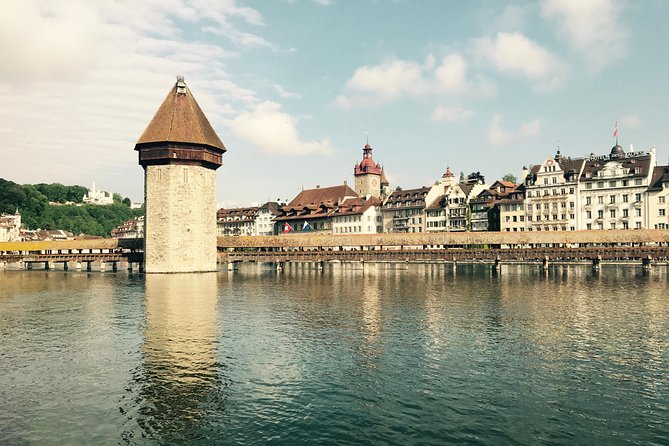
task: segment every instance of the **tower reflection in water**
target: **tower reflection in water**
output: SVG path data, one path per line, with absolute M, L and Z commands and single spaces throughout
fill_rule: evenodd
M 141 436 L 157 439 L 170 443 L 182 439 L 208 439 L 216 436 L 215 426 L 220 426 L 225 409 L 226 389 L 228 385 L 222 373 L 222 366 L 219 362 L 217 344 L 219 337 L 217 302 L 217 273 L 202 273 L 204 274 L 146 275 L 146 328 L 143 347 L 143 364 L 135 374 L 139 402 L 136 420 L 142 431 Z

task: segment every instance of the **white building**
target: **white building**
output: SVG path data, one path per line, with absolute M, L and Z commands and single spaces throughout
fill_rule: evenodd
M 276 235 L 277 233 L 273 219 L 279 215 L 279 204 L 275 202 L 268 202 L 258 208 L 255 218 L 255 235 L 267 236 L 270 235 Z
M 113 204 L 113 197 L 111 193 L 102 190 L 98 191 L 96 187 L 94 182 L 91 189 L 89 189 L 88 193 L 83 196 L 83 202 L 87 204 L 98 205 L 108 205 Z
M 335 211 L 331 214 L 332 228 L 333 234 L 370 234 L 383 232 L 383 218 L 381 210 L 382 201 L 376 197 L 367 195 L 367 197 L 347 198 L 342 201 Z
M 471 229 L 471 216 L 469 206 L 469 201 L 486 189 L 483 177 L 477 173 L 472 173 L 464 182 L 456 180 L 449 166 L 446 172 L 439 181 L 432 186 L 425 199 L 427 205 L 425 210 L 426 232 L 457 231 L 465 231 Z
M 656 164 L 654 147 L 648 153 L 640 152 L 625 153 L 621 146 L 617 145 L 612 148 L 610 155 L 598 156 L 591 155 L 585 162 L 578 186 L 580 198 L 580 219 L 578 228 L 587 230 L 600 229 L 635 229 L 648 228 L 650 224 L 650 214 L 655 213 L 657 203 L 644 202 L 644 196 L 649 197 L 648 191 Z
M 12 242 L 21 241 L 20 231 L 21 225 L 21 216 L 19 213 L 18 208 L 15 214 L 0 214 L 0 242 Z
M 645 226 L 650 229 L 669 229 L 669 166 L 657 166 L 654 170 L 650 186 L 647 191 L 644 198 L 644 203 L 646 203 L 646 215 L 647 221 Z
M 252 236 L 257 235 L 256 230 L 256 215 L 258 211 L 258 207 L 246 207 L 248 208 L 219 209 L 216 214 L 218 235 L 223 236 L 233 235 Z
M 556 231 L 575 230 L 579 228 L 580 215 L 578 181 L 586 163 L 584 159 L 572 159 L 561 156 L 559 150 L 554 158 L 547 158 L 540 164 L 532 167 L 529 172 L 524 172 L 525 198 L 523 205 L 526 213 L 526 227 L 528 231 Z

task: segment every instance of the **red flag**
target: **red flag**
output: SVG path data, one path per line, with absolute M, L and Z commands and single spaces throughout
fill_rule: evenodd
M 618 131 L 618 124 L 616 120 L 615 126 L 614 133 L 613 131 L 613 136 L 614 138 L 617 137 Z
M 290 224 L 286 222 L 284 228 L 284 233 L 287 233 L 293 230 L 293 229 Z

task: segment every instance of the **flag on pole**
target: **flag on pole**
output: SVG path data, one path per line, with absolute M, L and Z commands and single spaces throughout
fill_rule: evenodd
M 309 221 L 305 221 L 303 227 L 303 231 L 307 231 L 311 230 L 311 227 L 309 223 L 307 222 Z
M 615 138 L 618 136 L 618 124 L 616 120 L 614 131 L 613 134 L 614 139 Z
M 293 230 L 293 229 L 290 224 L 286 222 L 284 228 L 284 233 L 287 233 Z

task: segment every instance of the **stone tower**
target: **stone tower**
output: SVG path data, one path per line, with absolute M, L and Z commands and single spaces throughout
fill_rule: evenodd
M 355 191 L 361 196 L 371 195 L 377 198 L 381 198 L 381 182 L 386 181 L 381 165 L 375 163 L 372 157 L 372 149 L 370 145 L 366 144 L 363 149 L 363 157 L 362 161 L 354 166 L 355 187 Z
M 222 165 L 222 156 L 226 149 L 200 108 L 184 81 L 183 77 L 178 77 L 176 83 L 137 142 L 135 148 L 139 153 L 139 163 L 145 171 L 145 232 L 144 245 L 146 273 L 166 273 L 215 271 L 217 267 L 216 228 L 216 195 L 215 170 Z

